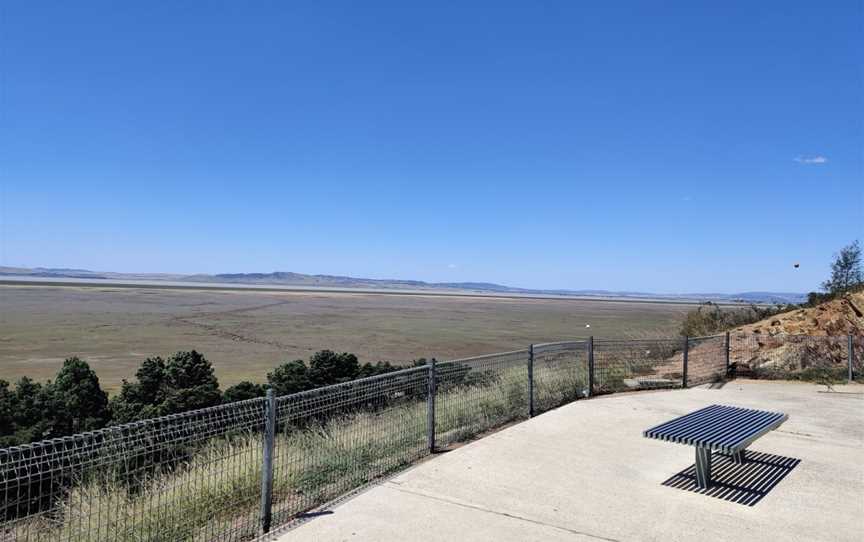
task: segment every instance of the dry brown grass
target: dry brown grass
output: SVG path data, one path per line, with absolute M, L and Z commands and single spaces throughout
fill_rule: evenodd
M 134 492 L 110 475 L 92 474 L 60 500 L 57 510 L 0 526 L 0 540 L 7 533 L 14 540 L 125 541 L 211 540 L 228 528 L 237 539 L 251 539 L 257 532 L 262 458 L 260 434 L 252 433 L 230 439 L 215 438 L 175 470 L 147 479 Z M 358 412 L 277 435 L 274 486 L 274 508 L 282 522 L 397 470 L 426 455 L 426 401 L 421 399 L 375 412 Z M 527 376 L 523 367 L 495 371 L 496 379 L 487 384 L 459 386 L 437 395 L 441 408 L 436 424 L 438 434 L 449 442 L 464 441 L 527 415 Z M 574 364 L 538 380 L 538 393 L 559 404 L 576 399 L 573 392 L 584 385 Z
M 691 306 L 674 304 L 545 299 L 481 298 L 330 293 L 177 290 L 148 288 L 0 285 L 0 377 L 11 381 L 25 375 L 41 380 L 53 377 L 66 356 L 77 355 L 91 363 L 106 389 L 116 392 L 122 379 L 131 377 L 145 356 L 169 355 L 178 350 L 198 349 L 212 361 L 223 388 L 244 379 L 263 381 L 267 372 L 283 361 L 306 357 L 323 348 L 356 353 L 363 361 L 385 360 L 401 364 L 420 357 L 448 359 L 522 348 L 529 344 L 583 336 L 614 337 L 653 337 L 674 335 L 683 315 Z

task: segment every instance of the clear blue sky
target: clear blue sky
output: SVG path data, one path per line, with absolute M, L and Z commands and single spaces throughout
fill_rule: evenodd
M 438 281 L 491 281 L 526 287 L 678 291 L 812 291 L 825 276 L 832 253 L 864 232 L 864 131 L 862 127 L 862 2 L 570 2 L 496 2 L 3 2 L 0 14 L 2 93 L 0 124 L 0 265 L 74 267 L 100 270 L 163 272 L 263 272 L 275 270 Z

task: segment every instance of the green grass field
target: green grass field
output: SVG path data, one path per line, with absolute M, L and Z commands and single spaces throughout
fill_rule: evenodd
M 304 357 L 325 348 L 356 353 L 362 361 L 388 361 L 401 364 L 420 357 L 448 359 L 523 348 L 528 344 L 592 335 L 600 337 L 645 337 L 674 336 L 688 306 L 677 304 L 554 299 L 530 299 L 329 293 L 181 290 L 149 288 L 2 285 L 0 289 L 0 378 L 13 381 L 24 375 L 40 380 L 52 378 L 66 356 L 77 355 L 90 362 L 107 391 L 116 392 L 123 378 L 131 378 L 142 360 L 153 355 L 167 356 L 179 350 L 197 349 L 213 363 L 222 388 L 245 379 L 264 381 L 267 372 L 281 362 Z

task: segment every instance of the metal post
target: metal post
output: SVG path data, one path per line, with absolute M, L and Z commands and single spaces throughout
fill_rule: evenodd
M 590 336 L 588 340 L 587 346 L 588 366 L 588 385 L 587 396 L 590 397 L 593 395 L 594 383 L 594 351 L 593 336 Z
M 261 524 L 263 533 L 268 533 L 270 529 L 272 517 L 272 505 L 273 475 L 274 473 L 273 462 L 275 438 L 276 416 L 276 404 L 272 389 L 268 389 L 266 393 L 265 406 L 265 426 L 263 446 L 263 454 L 261 500 Z
M 427 418 L 427 436 L 428 446 L 430 453 L 435 453 L 435 407 L 436 385 L 436 361 L 433 357 L 430 362 L 428 371 Z
M 853 339 L 853 335 L 849 334 L 847 340 L 848 370 L 848 382 L 850 383 L 854 380 L 853 368 L 854 350 Z
M 710 486 L 712 465 L 711 451 L 710 449 L 696 446 L 695 450 L 697 487 L 701 489 L 706 489 Z
M 729 377 L 730 367 L 730 352 L 731 348 L 730 337 L 730 333 L 728 330 L 725 334 L 725 373 L 726 377 Z
M 529 348 L 528 373 L 528 389 L 529 417 L 534 417 L 534 345 L 530 343 Z
M 689 337 L 684 336 L 683 345 L 683 363 L 682 388 L 688 388 L 688 367 L 689 345 Z

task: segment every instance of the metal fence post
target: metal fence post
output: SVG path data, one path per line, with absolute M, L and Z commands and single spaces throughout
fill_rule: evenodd
M 436 361 L 433 357 L 429 365 L 427 389 L 427 436 L 428 446 L 430 453 L 435 453 L 435 424 L 436 368 Z
M 588 368 L 588 385 L 587 396 L 590 397 L 593 395 L 594 383 L 594 343 L 593 336 L 590 336 L 588 340 L 587 346 Z
M 848 365 L 848 382 L 851 383 L 854 378 L 853 370 L 854 348 L 853 339 L 853 335 L 849 334 L 847 339 L 848 341 L 847 345 Z
M 261 525 L 263 533 L 268 533 L 270 529 L 272 517 L 272 504 L 273 476 L 274 472 L 273 461 L 275 438 L 276 416 L 276 404 L 272 389 L 268 389 L 266 393 L 265 406 L 265 426 L 263 448 L 262 483 L 261 492 Z
M 682 388 L 688 388 L 688 368 L 689 346 L 689 337 L 685 336 L 683 343 L 683 363 Z
M 530 343 L 529 348 L 528 373 L 528 389 L 529 417 L 534 417 L 534 345 Z
M 730 366 L 730 352 L 731 348 L 730 337 L 730 333 L 728 330 L 725 334 L 725 377 L 729 378 Z

